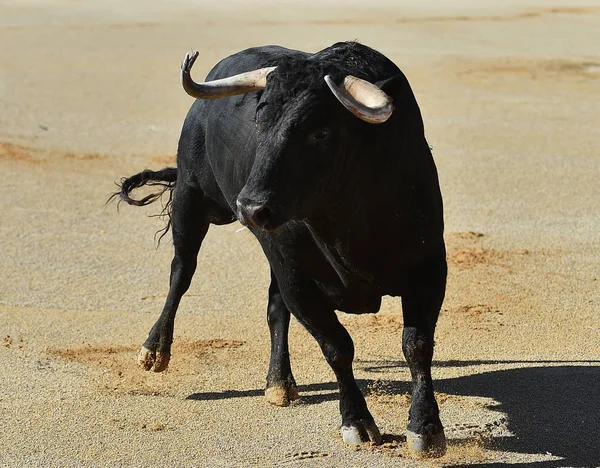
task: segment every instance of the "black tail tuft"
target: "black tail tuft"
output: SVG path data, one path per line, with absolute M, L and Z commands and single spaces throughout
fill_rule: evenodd
M 120 190 L 112 195 L 110 200 L 118 196 L 121 200 L 131 205 L 140 206 L 145 206 L 155 201 L 162 196 L 165 191 L 172 190 L 175 186 L 177 176 L 177 172 L 176 168 L 166 168 L 159 171 L 144 170 L 144 171 L 128 178 L 121 178 Z M 130 193 L 134 190 L 145 185 L 152 186 L 160 186 L 164 188 L 139 200 L 131 198 Z
M 116 184 L 121 188 L 108 199 L 107 203 L 118 197 L 120 202 L 123 201 L 131 205 L 138 206 L 143 206 L 148 205 L 160 198 L 165 192 L 169 191 L 169 197 L 163 208 L 162 212 L 156 216 L 167 217 L 167 223 L 164 229 L 157 232 L 161 232 L 158 243 L 171 227 L 171 209 L 173 190 L 176 186 L 177 172 L 176 168 L 168 167 L 158 171 L 145 170 L 128 178 L 122 178 L 120 184 Z M 160 186 L 161 190 L 146 196 L 141 199 L 135 199 L 130 196 L 132 191 L 145 185 L 150 186 Z

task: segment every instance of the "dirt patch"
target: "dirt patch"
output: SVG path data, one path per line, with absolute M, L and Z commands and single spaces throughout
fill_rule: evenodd
M 135 364 L 136 354 L 140 347 L 137 345 L 119 346 L 101 345 L 95 346 L 87 345 L 77 348 L 55 349 L 49 349 L 48 354 L 70 360 L 99 366 L 111 369 L 118 367 L 122 356 L 126 355 L 125 359 Z M 184 360 L 193 356 L 198 357 L 215 350 L 230 349 L 234 349 L 243 346 L 246 342 L 233 340 L 215 339 L 205 340 L 177 342 L 173 344 L 172 351 L 174 355 L 180 354 Z
M 165 429 L 166 425 L 162 423 L 152 423 L 148 424 L 142 424 L 141 427 L 143 429 L 148 429 L 151 431 L 161 431 Z
M 457 442 L 450 440 L 448 442 L 446 455 L 437 459 L 425 459 L 410 452 L 406 444 L 405 437 L 391 434 L 382 434 L 382 442 L 379 446 L 368 443 L 360 445 L 355 448 L 356 451 L 365 451 L 375 453 L 379 453 L 385 456 L 396 458 L 417 459 L 425 466 L 430 467 L 454 466 L 458 464 L 472 464 L 488 460 L 490 458 L 485 448 L 488 441 L 487 437 L 477 436 L 472 439 Z
M 566 74 L 581 75 L 593 78 L 600 78 L 600 62 L 594 61 L 577 61 L 555 60 L 545 62 L 546 69 L 557 74 Z
M 38 164 L 43 164 L 45 161 L 36 157 L 32 155 L 33 150 L 29 148 L 15 144 L 6 142 L 0 142 L 0 160 L 7 160 L 24 161 L 29 163 Z
M 66 159 L 85 160 L 92 160 L 103 159 L 107 156 L 102 154 L 96 153 L 74 153 L 69 152 L 65 153 L 54 153 L 54 154 Z
M 464 305 L 451 309 L 444 309 L 444 314 L 449 314 L 451 318 L 459 322 L 461 327 L 466 326 L 474 330 L 486 331 L 490 331 L 494 328 L 504 326 L 503 317 L 503 313 L 496 308 L 485 304 L 477 304 L 475 305 Z
M 447 254 L 447 260 L 450 267 L 458 267 L 459 270 L 470 269 L 480 264 L 487 265 L 496 265 L 498 261 L 504 254 L 496 250 L 485 249 L 480 242 L 487 236 L 483 233 L 472 231 L 464 231 L 462 232 L 455 232 L 446 234 Z
M 86 345 L 79 348 L 53 349 L 49 349 L 48 354 L 73 361 L 102 365 L 104 366 L 109 365 L 112 361 L 108 356 L 116 355 L 125 352 L 135 351 L 138 346 L 98 346 Z
M 5 160 L 22 161 L 35 164 L 44 164 L 53 160 L 60 159 L 87 160 L 105 159 L 107 156 L 99 153 L 64 152 L 40 149 L 29 147 L 7 142 L 0 142 L 0 161 Z
M 408 393 L 396 393 L 393 388 L 391 383 L 381 380 L 376 380 L 367 387 L 367 394 L 369 399 L 379 405 L 388 405 L 397 408 L 402 408 L 409 409 L 411 402 L 411 395 Z M 439 406 L 442 407 L 447 403 L 451 403 L 455 404 L 465 399 L 460 396 L 440 392 L 436 392 L 435 395 Z
M 382 443 L 379 445 L 374 445 L 370 443 L 362 444 L 352 448 L 356 451 L 363 451 L 382 454 L 389 457 L 410 458 L 410 454 L 406 445 L 406 440 L 404 436 L 399 436 L 392 434 L 382 434 Z
M 401 423 L 403 428 L 407 423 L 408 410 L 411 404 L 411 395 L 408 393 L 399 393 L 393 388 L 393 383 L 380 380 L 376 380 L 368 386 L 367 390 L 366 399 L 369 407 L 377 419 L 384 421 L 393 421 L 397 423 Z M 436 400 L 441 408 L 448 404 L 456 405 L 461 404 L 464 398 L 459 396 L 436 392 Z M 399 422 L 399 418 L 405 420 Z
M 147 372 L 139 368 L 137 362 L 138 345 L 117 346 L 105 345 L 85 345 L 80 347 L 63 349 L 55 348 L 47 350 L 48 355 L 104 369 L 104 373 L 101 385 L 105 389 L 124 393 L 149 395 L 168 394 L 169 390 L 186 380 L 181 377 L 197 375 L 198 360 L 210 358 L 216 353 L 237 349 L 246 343 L 242 341 L 218 339 L 187 341 L 175 342 L 172 348 L 173 358 L 167 371 L 160 373 Z M 177 373 L 177 379 L 170 379 L 163 376 Z
M 376 380 L 367 387 L 367 394 L 369 398 L 376 400 L 380 404 L 388 404 L 408 408 L 411 402 L 411 397 L 409 393 L 405 393 L 399 394 L 394 391 L 392 384 L 383 380 Z
M 402 314 L 364 314 L 366 315 L 350 316 L 344 316 L 340 317 L 342 324 L 351 330 L 372 332 L 379 331 L 383 329 L 387 331 L 402 331 L 403 327 L 403 318 Z
M 487 305 L 481 304 L 475 305 L 464 305 L 452 310 L 452 312 L 462 317 L 466 317 L 480 319 L 485 315 L 494 314 L 498 314 L 503 315 L 498 310 Z
M 209 340 L 203 340 L 182 342 L 173 347 L 174 352 L 191 353 L 197 356 L 200 356 L 206 353 L 214 350 L 233 349 L 239 348 L 245 344 L 244 341 L 216 339 L 211 339 Z
M 510 269 L 515 263 L 519 264 L 519 257 L 528 256 L 533 253 L 527 249 L 503 250 L 488 249 L 480 246 L 479 241 L 483 238 L 483 234 L 467 232 L 454 234 L 449 239 L 449 248 L 447 254 L 447 260 L 450 267 L 460 270 L 464 270 L 471 269 L 479 265 L 501 267 L 505 269 Z
M 559 7 L 555 8 L 552 8 L 544 11 L 553 14 L 590 14 L 597 13 L 600 9 L 591 7 L 587 8 L 583 7 Z
M 459 442 L 449 441 L 446 454 L 443 457 L 436 461 L 431 461 L 431 466 L 453 466 L 459 464 L 473 464 L 476 462 L 483 462 L 490 458 L 490 457 L 486 450 L 486 447 L 489 443 L 489 438 L 482 435 L 477 435 L 471 439 Z
M 498 265 L 499 260 L 503 258 L 503 254 L 498 251 L 477 247 L 473 248 L 460 248 L 449 251 L 447 255 L 447 260 L 450 265 L 462 270 L 472 268 L 478 265 Z
M 423 460 L 427 466 L 433 467 L 454 465 L 458 463 L 470 464 L 488 459 L 490 454 L 485 448 L 490 446 L 493 439 L 492 434 L 492 428 L 482 427 L 475 425 L 467 427 L 460 426 L 459 433 L 455 427 L 446 427 L 446 435 L 459 435 L 459 438 L 448 439 L 447 453 L 439 459 Z M 366 398 L 370 409 L 377 415 L 377 419 L 394 421 L 399 424 L 398 416 L 406 418 L 411 402 L 411 396 L 407 393 L 395 393 L 391 382 L 377 380 L 369 386 Z M 412 459 L 416 456 L 407 449 L 405 435 L 383 434 L 383 444 L 378 446 L 367 444 L 361 444 L 356 450 L 380 453 L 386 456 Z M 462 396 L 436 392 L 436 399 L 440 407 L 460 408 L 465 411 L 471 413 L 481 412 L 485 405 L 483 402 Z M 402 421 L 402 428 L 408 421 Z

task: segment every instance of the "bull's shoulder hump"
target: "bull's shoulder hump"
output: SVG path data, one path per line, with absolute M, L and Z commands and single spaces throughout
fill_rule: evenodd
M 278 61 L 284 58 L 300 58 L 307 57 L 312 54 L 301 51 L 287 48 L 275 45 L 265 45 L 267 46 L 252 47 L 233 54 L 221 60 L 207 75 L 206 80 L 214 80 L 231 76 L 260 68 L 277 65 Z

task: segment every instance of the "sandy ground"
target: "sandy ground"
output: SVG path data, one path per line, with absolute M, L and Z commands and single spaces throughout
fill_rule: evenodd
M 0 341 L 0 466 L 310 466 L 353 467 L 392 466 L 600 466 L 600 187 L 598 183 L 600 155 L 600 1 L 410 1 L 280 3 L 118 1 L 4 0 L 0 5 Z M 135 355 L 165 300 L 171 251 L 168 241 L 156 251 L 153 236 L 163 222 L 146 216 L 160 209 L 103 206 L 119 177 L 144 169 L 172 165 L 180 127 L 191 100 L 178 86 L 178 67 L 186 50 L 200 49 L 195 77 L 207 72 L 218 59 L 248 46 L 273 43 L 314 51 L 346 39 L 357 39 L 386 53 L 406 72 L 419 100 L 438 167 L 445 199 L 450 268 L 448 294 L 438 326 L 434 374 L 449 444 L 448 455 L 436 461 L 412 459 L 403 442 L 409 398 L 409 376 L 401 352 L 401 308 L 398 300 L 386 300 L 379 315 L 341 317 L 356 341 L 356 374 L 386 441 L 382 447 L 347 448 L 340 442 L 336 384 L 313 339 L 295 322 L 291 329 L 292 366 L 303 398 L 288 409 L 268 406 L 262 396 L 268 360 L 268 333 L 265 317 L 268 266 L 250 232 L 235 232 L 239 225 L 211 229 L 204 245 L 195 279 L 178 315 L 172 366 L 163 374 L 146 374 L 135 366 Z

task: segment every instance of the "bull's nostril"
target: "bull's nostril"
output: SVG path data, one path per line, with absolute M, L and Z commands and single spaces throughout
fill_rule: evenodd
M 253 222 L 256 226 L 264 226 L 268 221 L 270 217 L 271 212 L 268 206 L 263 205 L 255 206 L 252 211 L 251 218 Z

